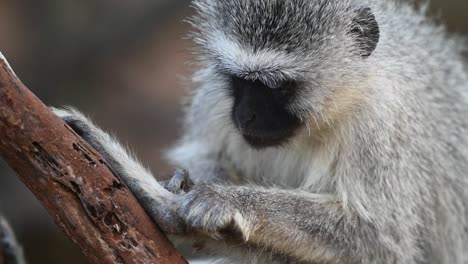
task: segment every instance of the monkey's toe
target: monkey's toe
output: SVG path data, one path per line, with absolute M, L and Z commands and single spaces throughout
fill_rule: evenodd
M 191 181 L 189 173 L 187 170 L 181 169 L 177 169 L 179 170 L 176 170 L 173 176 L 169 181 L 163 182 L 163 186 L 169 191 L 175 194 L 184 194 L 189 192 L 193 188 L 194 184 L 192 180 Z

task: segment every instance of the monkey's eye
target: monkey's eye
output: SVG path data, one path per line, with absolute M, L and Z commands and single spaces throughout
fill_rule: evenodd
M 289 100 L 297 94 L 298 86 L 299 86 L 297 82 L 293 81 L 286 81 L 281 83 L 281 84 L 282 85 L 275 89 L 271 89 L 274 95 L 277 99 L 285 100 Z
M 290 80 L 286 80 L 281 83 L 281 87 L 280 88 L 285 90 L 289 90 L 293 91 L 296 90 L 299 85 L 297 81 Z
M 356 25 L 350 32 L 352 34 L 356 36 L 362 36 L 364 33 L 363 34 L 364 30 L 360 25 Z
M 287 80 L 270 82 L 266 83 L 259 80 L 251 80 L 236 76 L 232 75 L 227 76 L 231 83 L 231 88 L 234 89 L 241 87 L 253 87 L 260 88 L 275 94 L 282 95 L 286 95 L 295 92 L 299 86 L 297 82 L 292 80 Z
M 265 85 L 271 89 L 275 89 L 273 90 L 280 89 L 283 87 L 283 82 L 281 81 L 275 81 L 268 83 Z

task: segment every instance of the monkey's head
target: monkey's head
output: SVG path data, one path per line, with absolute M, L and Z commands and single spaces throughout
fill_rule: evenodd
M 366 6 L 365 1 L 346 0 L 195 0 L 197 15 L 192 21 L 197 30 L 194 38 L 202 61 L 223 83 L 224 90 L 232 101 L 230 119 L 246 141 L 254 147 L 258 148 L 281 145 L 301 132 L 325 128 L 333 123 L 348 111 L 352 111 L 352 105 L 359 101 L 360 87 L 366 84 L 366 73 L 371 67 L 370 59 L 379 42 L 379 26 L 370 6 Z

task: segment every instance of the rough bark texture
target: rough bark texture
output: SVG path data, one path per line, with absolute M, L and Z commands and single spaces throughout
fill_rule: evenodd
M 49 111 L 47 107 L 24 86 L 15 75 L 0 52 L 0 154 L 26 185 L 37 197 L 62 229 L 80 248 L 91 263 L 161 263 L 168 264 L 187 263 L 162 234 L 151 220 L 131 193 L 121 181 L 111 173 L 105 161 L 96 151 L 71 130 L 64 122 Z

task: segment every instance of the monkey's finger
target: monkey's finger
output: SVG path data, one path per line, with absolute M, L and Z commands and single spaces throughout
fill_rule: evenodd
M 166 190 L 167 190 L 175 194 L 184 194 L 189 192 L 193 187 L 193 182 L 190 178 L 188 171 L 183 169 L 180 169 L 176 170 L 172 178 L 169 180 L 162 182 L 162 184 Z

